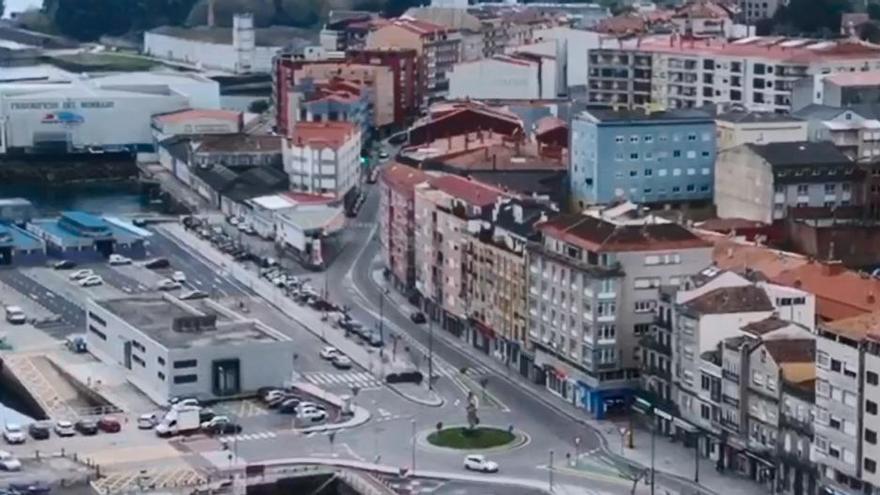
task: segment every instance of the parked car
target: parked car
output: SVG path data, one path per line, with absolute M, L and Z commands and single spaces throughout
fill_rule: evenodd
M 152 413 L 146 413 L 139 416 L 137 421 L 137 425 L 138 429 L 152 429 L 158 422 L 158 418 L 156 414 Z
M 22 467 L 20 460 L 15 457 L 10 453 L 5 451 L 0 451 L 0 469 L 7 471 L 20 471 Z
M 169 268 L 171 263 L 165 258 L 155 258 L 144 263 L 144 267 L 153 270 Z
M 192 406 L 199 407 L 200 405 L 199 400 L 193 397 L 173 397 L 169 400 L 169 404 L 171 407 L 171 409 L 179 409 Z
M 83 419 L 76 422 L 75 426 L 75 430 L 81 434 L 89 436 L 98 434 L 98 426 L 96 421 L 89 419 Z
M 183 283 L 187 281 L 187 278 L 185 273 L 181 271 L 176 271 L 172 274 L 171 279 L 174 281 L 182 284 Z
M 103 284 L 103 278 L 97 275 L 93 275 L 82 279 L 78 282 L 81 287 L 87 287 L 98 286 Z
M 75 268 L 77 266 L 76 263 L 70 260 L 63 260 L 55 262 L 52 266 L 56 270 L 66 270 Z
M 75 431 L 73 423 L 69 421 L 65 420 L 60 420 L 56 422 L 54 429 L 57 436 L 62 437 L 69 437 L 75 435 Z
M 214 419 L 217 415 L 212 409 L 208 408 L 202 408 L 199 412 L 199 418 L 200 424 L 203 423 L 208 422 Z
M 31 482 L 13 482 L 8 485 L 9 490 L 20 495 L 48 495 L 51 491 L 51 487 L 46 482 L 40 481 L 35 481 Z
M 271 398 L 267 400 L 266 405 L 268 408 L 273 409 L 280 407 L 287 399 L 293 398 L 290 394 L 284 393 L 284 394 L 271 396 Z
M 192 300 L 208 298 L 209 294 L 199 290 L 191 290 L 182 293 L 179 298 L 182 300 Z
M 490 473 L 498 472 L 499 468 L 498 464 L 496 462 L 488 460 L 484 455 L 467 455 L 464 460 L 464 468 L 468 470 Z
M 113 417 L 106 416 L 101 418 L 97 423 L 97 427 L 102 431 L 108 433 L 117 433 L 121 431 L 121 425 L 120 421 Z
M 26 440 L 26 436 L 22 426 L 16 423 L 6 423 L 5 427 L 4 425 L 3 436 L 5 441 L 10 444 L 23 444 Z
M 298 418 L 304 420 L 309 421 L 314 423 L 326 420 L 327 414 L 325 411 L 317 409 L 302 409 L 297 415 Z
M 162 279 L 157 285 L 157 290 L 169 291 L 179 289 L 181 288 L 181 284 L 171 279 Z
M 301 401 L 297 398 L 286 398 L 280 405 L 278 408 L 279 412 L 283 414 L 296 414 L 298 410 L 298 407 Z
M 379 158 L 384 160 L 389 158 L 390 154 L 385 151 L 384 150 L 379 152 Z
M 336 355 L 340 354 L 340 351 L 334 347 L 330 346 L 325 346 L 320 352 L 320 357 L 325 360 L 332 360 Z
M 418 311 L 411 313 L 410 318 L 412 322 L 418 324 L 422 324 L 426 322 L 426 318 L 424 314 L 421 312 Z
M 379 331 L 373 330 L 368 333 L 368 334 L 364 336 L 364 340 L 372 347 L 383 347 L 384 345 L 383 339 Z
M 50 428 L 48 424 L 41 422 L 34 422 L 29 425 L 28 430 L 31 437 L 36 440 L 44 440 L 50 438 Z
M 257 390 L 257 396 L 261 401 L 265 403 L 270 399 L 280 395 L 284 395 L 285 391 L 277 387 L 262 387 Z
M 18 325 L 26 323 L 27 319 L 26 315 L 24 311 L 21 307 L 17 306 L 5 306 L 5 317 L 6 321 L 12 324 Z
M 68 276 L 72 280 L 81 280 L 88 277 L 95 275 L 93 270 L 89 269 L 81 269 L 75 271 Z
M 214 418 L 201 424 L 201 428 L 205 433 L 212 434 L 236 434 L 242 431 L 241 425 L 235 424 L 226 416 L 215 416 Z
M 349 369 L 352 367 L 352 363 L 351 359 L 346 356 L 342 354 L 337 354 L 332 358 L 331 362 L 333 366 L 339 369 Z
M 109 254 L 108 260 L 109 264 L 114 266 L 119 265 L 128 265 L 132 263 L 132 259 L 118 254 Z

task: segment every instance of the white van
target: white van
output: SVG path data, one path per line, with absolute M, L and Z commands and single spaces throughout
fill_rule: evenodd
M 13 324 L 22 324 L 26 323 L 26 315 L 21 307 L 15 306 L 5 306 L 6 321 Z

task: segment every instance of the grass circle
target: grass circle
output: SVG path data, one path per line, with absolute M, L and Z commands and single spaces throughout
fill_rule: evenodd
M 478 427 L 471 429 L 467 427 L 452 427 L 433 432 L 427 436 L 427 440 L 430 444 L 441 447 L 464 450 L 473 450 L 493 448 L 509 444 L 516 440 L 516 435 L 505 430 L 488 427 Z

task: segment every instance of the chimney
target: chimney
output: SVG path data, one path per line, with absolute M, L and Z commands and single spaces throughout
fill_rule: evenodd
M 215 27 L 215 0 L 208 0 L 207 11 L 207 27 Z
M 492 158 L 492 170 L 495 171 L 497 170 L 497 155 L 493 153 Z
M 827 262 L 822 265 L 822 271 L 824 275 L 829 276 L 834 276 L 839 275 L 846 270 L 842 262 L 836 260 L 832 260 Z

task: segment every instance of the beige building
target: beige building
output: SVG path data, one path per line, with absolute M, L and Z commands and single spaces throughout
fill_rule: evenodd
M 348 81 L 355 81 L 364 83 L 369 87 L 373 101 L 373 114 L 375 126 L 380 127 L 394 123 L 395 115 L 395 104 L 394 75 L 391 69 L 386 66 L 348 63 L 344 62 L 334 63 L 322 63 L 305 64 L 300 70 L 296 71 L 294 84 L 298 84 L 305 78 L 310 78 L 314 80 L 327 80 L 338 78 Z
M 747 143 L 762 144 L 782 142 L 806 141 L 808 137 L 808 124 L 805 120 L 785 114 L 780 114 L 769 112 L 731 111 L 716 115 L 717 145 L 719 151 L 724 150 Z
M 400 289 L 407 291 L 414 289 L 416 272 L 414 259 L 415 251 L 415 189 L 418 184 L 427 183 L 430 176 L 421 170 L 398 163 L 393 163 L 381 169 L 380 184 L 379 228 L 384 267 L 391 271 L 393 283 Z
M 424 104 L 444 98 L 448 93 L 449 82 L 448 75 L 454 65 L 461 60 L 461 48 L 462 36 L 459 31 L 449 29 L 434 23 L 408 18 L 400 18 L 371 31 L 367 39 L 367 48 L 391 47 L 416 49 L 419 60 L 419 70 L 424 91 Z
M 479 19 L 465 9 L 448 7 L 431 7 L 415 7 L 407 10 L 404 16 L 442 26 L 447 29 L 459 31 L 461 35 L 461 61 L 473 61 L 484 57 L 484 39 L 482 25 Z

